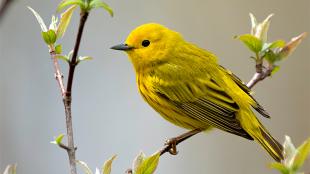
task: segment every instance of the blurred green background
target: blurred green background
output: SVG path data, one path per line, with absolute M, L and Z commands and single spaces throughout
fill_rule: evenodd
M 142 150 L 148 155 L 161 148 L 166 138 L 175 136 L 186 131 L 165 121 L 145 103 L 138 93 L 133 69 L 125 54 L 108 49 L 110 46 L 123 42 L 130 31 L 140 24 L 151 22 L 160 23 L 183 34 L 186 39 L 214 52 L 219 58 L 222 65 L 228 68 L 245 81 L 249 80 L 254 72 L 254 62 L 250 59 L 251 53 L 240 41 L 233 39 L 233 36 L 250 32 L 249 12 L 253 12 L 260 22 L 271 13 L 275 13 L 270 26 L 269 40 L 283 39 L 287 40 L 305 31 L 310 32 L 310 0 L 287 1 L 279 0 L 219 0 L 215 1 L 207 0 L 159 0 L 155 1 L 145 0 L 116 1 L 105 0 L 114 9 L 115 15 L 112 19 L 104 10 L 96 10 L 92 11 L 87 22 L 81 45 L 80 55 L 93 55 L 94 60 L 80 64 L 76 72 L 73 91 L 73 118 L 75 142 L 78 147 L 77 158 L 87 162 L 93 169 L 102 165 L 104 161 L 114 154 L 119 155 L 113 165 L 112 173 L 123 173 L 131 164 L 134 157 Z M 8 10 L 0 24 L 0 71 L 1 75 L 0 86 L 0 171 L 4 171 L 6 164 L 18 163 L 18 173 L 30 174 L 35 173 L 53 174 L 70 172 L 66 152 L 49 143 L 54 136 L 65 132 L 65 124 L 63 106 L 57 85 L 54 79 L 52 66 L 48 50 L 40 36 L 40 28 L 33 15 L 25 6 L 32 6 L 48 24 L 59 1 L 16 0 Z M 254 87 L 255 96 L 272 116 L 271 120 L 258 116 L 274 136 L 282 143 L 285 135 L 289 135 L 295 144 L 299 145 L 310 136 L 310 116 L 309 112 L 310 102 L 310 80 L 309 76 L 310 66 L 310 39 L 306 38 L 293 55 L 281 63 L 281 68 L 278 73 Z M 268 163 L 273 161 L 257 143 L 216 130 L 206 135 L 200 134 L 181 144 L 178 148 L 179 152 L 177 156 L 165 155 L 161 158 L 157 172 L 161 174 L 177 174 L 227 173 L 234 174 L 247 173 L 256 174 L 277 172 L 268 168 Z M 78 13 L 76 12 L 65 36 L 62 40 L 64 53 L 68 53 L 72 49 L 78 25 Z M 308 158 L 304 167 L 305 172 L 310 172 L 310 161 Z M 65 63 L 62 63 L 62 69 L 66 76 L 67 71 Z

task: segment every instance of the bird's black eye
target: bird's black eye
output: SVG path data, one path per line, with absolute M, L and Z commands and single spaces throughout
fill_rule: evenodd
M 142 42 L 142 46 L 145 47 L 149 46 L 150 45 L 150 41 L 148 40 L 143 40 Z

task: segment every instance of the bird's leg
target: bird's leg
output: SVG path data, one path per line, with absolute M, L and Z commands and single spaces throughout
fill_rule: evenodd
M 173 155 L 177 155 L 177 150 L 176 146 L 183 141 L 202 131 L 201 129 L 197 129 L 190 131 L 173 138 L 168 139 L 165 143 L 165 146 L 160 152 L 161 155 L 165 153 L 166 152 L 168 152 Z

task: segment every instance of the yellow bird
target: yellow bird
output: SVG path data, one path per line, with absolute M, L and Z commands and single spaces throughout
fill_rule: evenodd
M 197 129 L 204 130 L 215 128 L 243 137 L 250 140 L 255 140 L 260 143 L 265 150 L 277 161 L 283 160 L 282 146 L 271 136 L 267 130 L 260 122 L 252 111 L 253 108 L 265 117 L 269 117 L 268 113 L 257 102 L 250 94 L 250 90 L 240 79 L 217 63 L 217 57 L 212 53 L 184 40 L 181 34 L 156 23 L 150 23 L 139 26 L 130 33 L 124 44 L 113 46 L 111 49 L 126 51 L 135 69 L 138 88 L 145 101 L 159 113 L 165 119 L 178 126 L 191 130 Z

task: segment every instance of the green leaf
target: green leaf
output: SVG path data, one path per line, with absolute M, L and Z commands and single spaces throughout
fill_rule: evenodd
M 304 142 L 300 147 L 298 147 L 296 156 L 292 166 L 292 170 L 296 171 L 300 168 L 301 168 L 304 163 L 304 162 L 307 158 L 310 152 L 310 138 Z
M 11 165 L 8 165 L 5 170 L 3 174 L 16 174 L 16 171 L 17 165 L 15 164 Z
M 41 17 L 35 10 L 28 6 L 28 8 L 31 12 L 32 10 L 32 12 L 36 18 L 41 28 L 42 33 L 43 32 L 46 32 L 47 30 L 47 28 L 42 18 Z
M 59 44 L 55 46 L 55 53 L 57 54 L 61 54 L 62 52 L 62 46 L 63 45 Z
M 286 43 L 285 42 L 284 40 L 277 40 L 273 42 L 269 45 L 268 49 L 280 48 L 284 47 Z
M 46 44 L 49 45 L 54 44 L 56 42 L 57 36 L 54 30 L 49 30 L 45 32 L 42 32 L 42 36 Z
M 66 11 L 61 14 L 61 16 L 59 24 L 57 28 L 57 31 L 56 31 L 58 39 L 59 37 L 63 37 L 66 30 L 71 20 L 72 15 L 77 6 L 78 5 L 71 5 L 73 6 L 69 7 Z
M 64 134 L 60 134 L 57 138 L 56 136 L 55 142 L 58 144 L 61 144 L 62 140 L 64 136 Z
M 112 9 L 109 5 L 105 3 L 100 0 L 92 0 L 90 3 L 90 8 L 97 8 L 99 7 L 104 9 L 109 13 L 112 18 L 114 14 Z
M 250 34 L 245 34 L 238 37 L 238 39 L 242 41 L 249 49 L 255 53 L 259 53 L 262 49 L 262 45 L 263 45 L 261 40 L 260 40 L 254 36 Z
M 77 63 L 80 63 L 82 61 L 92 60 L 93 58 L 89 56 L 84 56 L 82 57 L 78 57 Z
M 275 163 L 271 163 L 270 166 L 270 167 L 279 171 L 283 174 L 289 174 L 289 172 L 290 174 L 289 169 L 285 168 L 287 167 L 282 164 L 283 163 L 273 162 Z
M 57 8 L 57 12 L 59 12 L 64 8 L 71 5 L 76 5 L 80 6 L 81 9 L 85 9 L 85 2 L 84 4 L 83 0 L 64 0 L 61 2 L 60 3 Z
M 93 174 L 93 173 L 89 167 L 85 162 L 78 160 L 76 160 L 76 163 L 80 165 L 85 174 Z
M 278 59 L 278 55 L 277 55 L 271 50 L 269 50 L 265 52 L 264 59 L 268 61 L 270 64 L 274 64 Z
M 113 160 L 116 158 L 116 155 L 113 156 L 108 160 L 105 162 L 102 168 L 102 172 L 103 170 L 102 174 L 110 174 L 111 172 L 111 168 Z
M 138 167 L 135 173 L 136 174 L 153 174 L 157 167 L 159 161 L 160 153 L 158 152 L 154 154 L 149 157 L 145 158 L 142 162 Z
M 64 136 L 64 134 L 61 134 L 57 136 L 54 141 L 50 142 L 50 143 L 58 145 L 62 143 L 62 140 Z
M 280 68 L 280 67 L 275 65 L 274 64 L 273 69 L 271 72 L 271 76 L 272 76 L 281 69 Z
M 62 55 L 56 55 L 55 57 L 58 59 L 66 61 L 68 63 L 70 63 L 70 59 L 66 56 Z
M 133 171 L 137 171 L 138 168 L 146 157 L 146 155 L 141 151 L 135 158 L 133 162 L 132 169 Z
M 271 50 L 277 48 L 283 48 L 285 45 L 285 41 L 281 40 L 276 40 L 278 41 L 275 41 L 271 43 L 267 43 L 263 44 L 263 46 L 262 50 L 265 51 Z

